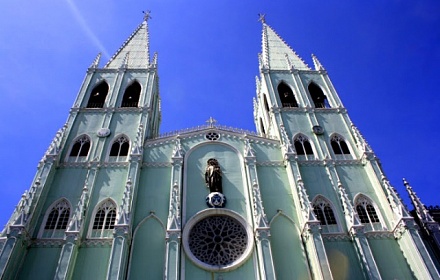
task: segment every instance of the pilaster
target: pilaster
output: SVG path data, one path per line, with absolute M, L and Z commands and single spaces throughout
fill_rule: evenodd
M 184 151 L 181 145 L 179 137 L 175 142 L 172 158 L 170 197 L 169 211 L 167 223 L 166 240 L 166 256 L 164 272 L 164 279 L 171 279 L 176 280 L 180 279 L 180 270 L 179 263 L 180 265 L 181 235 L 181 187 L 183 175 L 183 163 Z
M 248 184 L 251 188 L 249 192 L 252 199 L 252 209 L 255 233 L 257 252 L 258 264 L 260 279 L 271 279 L 275 280 L 276 278 L 272 254 L 270 239 L 270 227 L 264 210 L 263 203 L 260 191 L 258 177 L 256 167 L 256 156 L 248 139 L 245 139 L 245 147 L 244 152 L 245 166 L 247 173 Z

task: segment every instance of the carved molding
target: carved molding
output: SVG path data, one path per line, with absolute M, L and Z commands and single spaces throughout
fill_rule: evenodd
M 261 162 L 256 162 L 257 167 L 258 166 L 273 167 L 283 167 L 284 165 L 284 161 L 265 161 Z
M 142 166 L 145 167 L 154 167 L 158 168 L 157 167 L 161 168 L 166 167 L 172 167 L 172 162 L 143 162 Z
M 113 242 L 113 238 L 104 238 L 100 239 L 88 239 L 82 242 L 81 245 L 83 247 L 111 247 Z

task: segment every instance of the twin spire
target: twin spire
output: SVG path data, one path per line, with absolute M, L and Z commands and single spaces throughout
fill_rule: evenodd
M 262 36 L 262 52 L 260 59 L 261 67 L 276 70 L 296 69 L 299 70 L 312 70 L 304 61 L 266 22 L 264 14 L 260 14 L 259 19 L 262 23 L 263 27 Z M 135 30 L 110 59 L 103 68 L 145 68 L 149 67 L 150 63 L 149 36 L 148 21 L 151 18 L 149 10 L 144 13 L 144 20 Z M 312 54 L 315 70 L 324 70 L 324 68 L 315 56 Z M 92 65 L 94 68 L 98 67 L 99 57 L 97 57 Z

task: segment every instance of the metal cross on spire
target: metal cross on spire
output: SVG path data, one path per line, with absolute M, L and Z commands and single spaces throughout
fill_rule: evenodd
M 206 122 L 208 123 L 210 127 L 213 127 L 216 122 L 217 124 L 217 122 L 214 118 L 210 117 Z
M 259 18 L 258 21 L 262 21 L 260 22 L 265 23 L 265 16 L 267 15 L 260 13 L 258 14 Z
M 147 11 L 142 11 L 142 12 L 144 15 L 144 21 L 149 21 L 147 20 L 152 19 L 151 15 L 150 17 L 151 11 L 149 10 L 145 10 Z

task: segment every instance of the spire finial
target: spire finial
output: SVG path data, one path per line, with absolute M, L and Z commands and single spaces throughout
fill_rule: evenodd
M 144 13 L 144 18 L 143 18 L 146 23 L 149 19 L 152 19 L 151 15 L 150 17 L 151 11 L 149 10 L 145 10 L 147 11 L 142 11 L 143 15 Z
M 210 127 L 213 127 L 217 121 L 213 118 L 211 116 L 206 122 L 208 123 Z
M 266 15 L 261 13 L 258 14 L 259 18 L 258 21 L 261 21 L 263 24 L 266 23 L 265 18 Z

